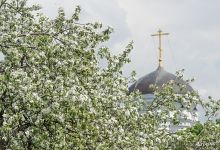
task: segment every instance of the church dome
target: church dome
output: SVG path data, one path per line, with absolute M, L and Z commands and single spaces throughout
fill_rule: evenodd
M 139 79 L 133 84 L 129 87 L 129 93 L 134 92 L 132 91 L 138 90 L 142 93 L 140 94 L 153 94 L 155 89 L 151 88 L 151 85 L 156 85 L 156 87 L 161 88 L 162 88 L 163 85 L 173 80 L 174 82 L 175 80 L 176 86 L 174 83 L 174 92 L 178 94 L 182 94 L 184 93 L 193 91 L 193 88 L 187 83 L 183 80 L 178 78 L 174 75 L 164 70 L 163 65 L 163 59 L 162 55 L 163 51 L 161 44 L 161 37 L 165 35 L 169 35 L 169 33 L 164 33 L 160 30 L 158 30 L 158 33 L 151 35 L 154 36 L 158 36 L 159 38 L 159 48 L 158 46 L 159 52 L 159 67 L 154 71 L 144 76 Z M 180 90 L 179 86 L 176 85 L 178 84 L 185 85 L 186 87 L 186 89 L 182 90 Z
M 129 93 L 134 92 L 132 91 L 138 90 L 142 93 L 140 94 L 153 94 L 155 89 L 151 88 L 151 85 L 155 85 L 160 88 L 162 87 L 162 85 L 167 83 L 171 81 L 172 80 L 176 82 L 177 83 L 181 84 L 186 85 L 186 90 L 181 92 L 177 85 L 174 88 L 174 92 L 179 94 L 184 93 L 189 91 L 189 92 L 193 91 L 193 88 L 187 83 L 184 80 L 180 79 L 179 79 L 174 75 L 166 71 L 161 67 L 159 66 L 156 70 L 144 76 L 139 79 L 133 84 L 129 87 Z

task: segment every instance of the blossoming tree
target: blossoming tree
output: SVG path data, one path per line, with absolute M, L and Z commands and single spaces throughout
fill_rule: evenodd
M 117 56 L 111 54 L 109 49 L 101 44 L 109 39 L 112 28 L 107 28 L 103 29 L 101 23 L 92 23 L 80 24 L 79 19 L 80 8 L 76 7 L 74 14 L 70 18 L 65 17 L 65 12 L 61 8 L 58 12 L 58 16 L 53 20 L 38 12 L 40 7 L 36 5 L 27 7 L 26 0 L 0 0 L 0 51 L 4 54 L 4 59 L 0 64 L 0 149 L 89 149 L 162 149 L 173 148 L 192 149 L 206 145 L 208 148 L 219 145 L 219 129 L 217 124 L 209 122 L 203 125 L 201 130 L 194 132 L 194 128 L 174 133 L 169 133 L 161 124 L 168 121 L 178 125 L 178 114 L 182 113 L 172 103 L 176 101 L 183 103 L 189 107 L 200 102 L 199 96 L 195 93 L 187 93 L 187 102 L 184 101 L 184 96 L 175 97 L 172 88 L 174 83 L 170 83 L 161 90 L 156 90 L 154 103 L 150 106 L 146 106 L 138 92 L 134 93 L 128 94 L 127 85 L 132 81 L 133 77 L 127 78 L 122 75 L 122 68 L 125 63 L 129 62 L 128 54 L 132 48 L 132 43 L 128 44 L 123 53 Z M 215 114 L 218 109 L 218 103 L 214 102 L 205 104 L 211 114 Z M 107 68 L 102 68 L 99 64 L 102 59 L 107 60 Z M 175 111 L 174 115 L 169 116 L 169 110 Z M 155 110 L 159 108 L 163 108 L 161 113 Z

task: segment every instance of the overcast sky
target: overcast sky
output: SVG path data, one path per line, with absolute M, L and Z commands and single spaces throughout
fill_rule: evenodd
M 202 97 L 206 97 L 210 95 L 216 98 L 220 98 L 220 43 L 220 0 L 214 0 L 210 1 L 206 0 L 180 0 L 182 1 L 173 0 L 93 0 L 30 0 L 30 4 L 39 3 L 43 6 L 43 12 L 44 12 L 51 17 L 57 16 L 57 8 L 62 7 L 66 10 L 67 16 L 74 12 L 74 6 L 78 4 L 82 7 L 82 13 L 81 18 L 83 22 L 90 21 L 99 21 L 114 28 L 114 32 L 111 39 L 108 44 L 112 49 L 112 53 L 120 53 L 129 41 L 134 40 L 134 48 L 130 56 L 132 61 L 130 64 L 125 66 L 125 75 L 128 75 L 134 69 L 137 73 L 137 78 L 155 70 L 158 65 L 158 53 L 157 46 L 158 42 L 156 38 L 152 38 L 150 35 L 156 32 L 159 28 L 166 32 L 170 32 L 170 36 L 163 37 L 163 44 L 165 64 L 165 69 L 174 74 L 176 70 L 185 69 L 185 77 L 188 78 L 195 77 L 196 81 L 192 84 L 193 88 L 199 91 Z

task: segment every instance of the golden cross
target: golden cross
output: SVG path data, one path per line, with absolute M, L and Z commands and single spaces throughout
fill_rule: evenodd
M 161 47 L 161 36 L 165 35 L 169 35 L 169 33 L 163 33 L 162 30 L 161 31 L 159 28 L 158 33 L 151 35 L 154 36 L 158 36 L 159 38 L 159 48 L 158 46 L 159 52 L 159 67 L 163 67 L 163 60 L 162 55 L 163 51 Z

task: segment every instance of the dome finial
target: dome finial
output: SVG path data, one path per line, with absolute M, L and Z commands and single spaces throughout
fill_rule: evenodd
M 159 52 L 159 67 L 163 67 L 163 60 L 162 56 L 163 50 L 161 46 L 161 36 L 164 35 L 169 35 L 169 33 L 163 33 L 162 30 L 161 31 L 159 28 L 158 33 L 151 35 L 154 36 L 158 36 L 159 38 L 159 48 L 158 46 Z

